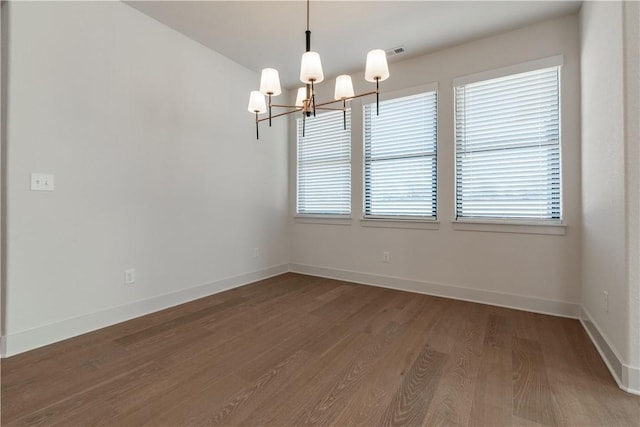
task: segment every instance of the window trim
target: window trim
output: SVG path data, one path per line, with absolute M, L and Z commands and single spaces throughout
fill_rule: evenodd
M 455 91 L 456 86 L 475 83 L 487 80 L 554 67 L 559 67 L 558 89 L 559 107 L 559 132 L 560 180 L 560 208 L 561 216 L 559 220 L 554 219 L 504 218 L 458 218 L 454 217 L 451 221 L 453 230 L 468 231 L 480 231 L 537 234 L 564 235 L 567 227 L 564 216 L 564 170 L 562 160 L 563 145 L 562 110 L 562 67 L 564 63 L 564 55 L 560 54 L 552 56 L 462 76 L 453 79 L 451 83 L 453 100 L 452 104 L 453 114 L 453 135 L 455 144 L 457 116 L 456 112 Z M 454 179 L 453 212 L 457 213 L 456 201 L 457 197 L 457 151 L 454 147 L 453 160 Z
M 381 218 L 372 218 L 369 217 L 360 219 L 360 227 L 385 228 L 412 229 L 429 230 L 439 230 L 440 226 L 440 222 L 436 219 L 421 219 L 412 217 L 410 218 L 397 219 Z
M 348 110 L 349 148 L 349 213 L 299 212 L 299 175 L 300 171 L 299 154 L 299 122 L 300 118 L 295 118 L 294 122 L 295 142 L 295 193 L 293 217 L 296 223 L 314 223 L 325 224 L 350 225 L 353 211 L 352 201 L 353 199 L 353 128 L 352 123 L 353 107 L 348 105 Z M 318 112 L 319 115 L 326 114 L 333 114 L 337 113 L 336 111 Z
M 352 216 L 343 214 L 295 214 L 293 218 L 295 223 L 306 224 L 319 224 L 342 225 L 352 225 Z
M 440 172 L 438 151 L 439 153 L 439 131 L 440 127 L 439 116 L 439 103 L 436 103 L 436 210 L 435 217 L 405 216 L 365 216 L 365 209 L 366 199 L 365 190 L 366 169 L 365 148 L 365 126 L 364 109 L 365 105 L 375 102 L 375 98 L 372 94 L 362 98 L 360 109 L 362 125 L 362 154 L 361 158 L 362 166 L 361 212 L 360 225 L 364 227 L 393 228 L 402 228 L 435 230 L 439 229 L 439 201 L 440 197 L 439 178 Z M 437 80 L 429 83 L 393 91 L 380 93 L 379 97 L 381 102 L 420 94 L 428 92 L 435 92 L 437 100 L 439 96 L 439 84 Z
M 458 77 L 452 80 L 452 88 L 462 85 L 476 83 L 481 81 L 504 77 L 511 75 L 534 71 L 546 68 L 559 67 L 564 65 L 564 55 L 556 55 L 554 56 L 548 57 L 517 64 L 493 69 Z
M 520 221 L 513 220 L 499 219 L 495 220 L 489 219 L 484 220 L 480 219 L 452 219 L 452 229 L 456 231 L 502 232 L 507 233 L 535 234 L 548 235 L 565 235 L 568 226 L 563 223 L 547 221 L 538 221 L 524 220 Z

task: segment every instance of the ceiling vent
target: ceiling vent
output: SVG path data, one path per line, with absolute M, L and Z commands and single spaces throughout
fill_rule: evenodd
M 397 55 L 405 53 L 405 48 L 401 46 L 393 48 L 392 48 L 385 50 L 386 55 L 387 57 L 391 57 Z

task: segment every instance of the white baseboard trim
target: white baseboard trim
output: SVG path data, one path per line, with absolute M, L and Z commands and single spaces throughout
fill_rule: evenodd
M 622 358 L 618 354 L 614 347 L 610 345 L 605 335 L 600 330 L 585 307 L 581 305 L 580 316 L 580 320 L 585 330 L 598 351 L 617 384 L 623 390 L 633 394 L 640 395 L 640 368 L 636 367 L 630 366 L 622 362 Z
M 79 335 L 181 304 L 260 280 L 288 272 L 289 264 L 282 264 L 257 271 L 246 273 L 171 293 L 153 297 L 128 304 L 46 325 L 33 329 L 7 335 L 2 338 L 1 348 L 3 357 L 8 357 Z
M 538 313 L 578 319 L 580 304 L 543 299 L 534 297 L 510 294 L 478 289 L 474 289 L 439 283 L 419 281 L 410 279 L 387 276 L 301 264 L 291 264 L 290 268 L 292 272 L 341 280 L 423 294 L 443 297 L 497 306 L 522 310 Z

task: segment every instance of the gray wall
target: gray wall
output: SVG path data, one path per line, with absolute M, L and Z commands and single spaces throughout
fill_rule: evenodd
M 438 83 L 438 170 L 439 227 L 435 229 L 405 229 L 391 223 L 380 229 L 360 221 L 362 214 L 362 134 L 361 103 L 355 100 L 352 105 L 353 192 L 352 197 L 353 219 L 349 225 L 310 223 L 292 217 L 292 263 L 295 270 L 407 289 L 572 316 L 576 316 L 580 295 L 580 209 L 579 32 L 577 15 L 541 23 L 401 62 L 390 62 L 391 77 L 381 84 L 383 93 L 411 92 L 412 88 L 434 82 Z M 497 226 L 475 227 L 473 231 L 456 229 L 454 203 L 454 112 L 452 80 L 459 77 L 560 54 L 564 56 L 562 71 L 562 139 L 565 235 L 529 234 L 557 230 L 533 227 Z M 295 212 L 295 156 L 291 156 L 290 211 Z M 359 93 L 371 90 L 360 73 L 351 76 Z M 332 96 L 333 82 L 328 81 L 318 86 L 324 91 L 318 97 L 323 100 Z M 290 146 L 295 150 L 295 131 L 290 124 Z M 391 262 L 383 264 L 382 251 L 391 252 Z
M 7 215 L 6 328 L 9 355 L 18 352 L 288 269 L 287 172 L 286 125 L 277 123 L 256 142 L 252 116 L 245 110 L 249 91 L 259 82 L 259 76 L 120 2 L 12 2 L 2 9 L 9 14 L 8 55 Z M 30 172 L 55 173 L 55 192 L 36 192 L 30 190 Z M 136 284 L 124 285 L 124 270 L 131 267 L 136 268 Z M 260 256 L 254 259 L 254 248 L 260 248 Z
M 639 160 L 638 147 L 640 136 L 638 130 L 639 112 L 638 64 L 640 53 L 638 42 L 639 9 L 637 2 L 584 2 L 580 16 L 581 27 L 582 95 L 582 188 L 583 209 L 582 280 L 582 300 L 586 322 L 594 324 L 606 357 L 622 383 L 640 393 L 640 302 L 638 297 L 640 260 L 638 255 L 640 210 L 639 205 L 640 182 L 638 178 Z M 604 291 L 608 292 L 608 311 L 605 306 Z

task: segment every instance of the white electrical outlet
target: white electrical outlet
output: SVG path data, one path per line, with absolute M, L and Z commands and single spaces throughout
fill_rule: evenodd
M 54 191 L 54 175 L 52 174 L 35 173 L 31 173 L 31 187 L 30 187 L 32 191 Z
M 259 248 L 255 247 L 257 248 L 254 248 L 253 253 L 253 258 L 258 258 L 260 254 L 260 252 Z
M 131 284 L 135 283 L 135 268 L 125 269 L 125 284 Z
M 386 251 L 384 251 L 383 254 L 383 262 L 385 263 L 389 263 L 390 261 L 390 252 Z
M 608 298 L 608 293 L 607 291 L 603 291 L 603 297 L 604 297 L 603 301 L 604 305 L 604 309 L 605 313 L 608 313 L 609 309 Z

